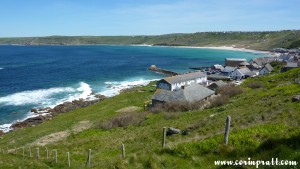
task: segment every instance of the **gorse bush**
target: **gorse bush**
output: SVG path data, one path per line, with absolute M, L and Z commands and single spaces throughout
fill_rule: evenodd
M 241 87 L 237 86 L 236 86 L 233 84 L 229 84 L 224 86 L 223 86 L 217 89 L 216 93 L 223 95 L 225 95 L 229 97 L 235 96 L 240 94 L 243 93 L 243 89 Z
M 215 97 L 211 100 L 210 105 L 211 109 L 213 107 L 218 107 L 223 105 L 227 103 L 228 103 L 229 99 L 229 96 L 225 95 L 219 95 Z
M 116 116 L 107 121 L 103 121 L 98 124 L 98 128 L 102 129 L 107 130 L 118 127 L 125 127 L 131 125 L 138 125 L 146 119 L 147 113 L 148 112 L 145 112 L 141 113 L 130 113 L 122 114 L 118 116 Z
M 197 102 L 178 102 L 166 103 L 156 104 L 154 108 L 153 106 L 150 110 L 154 113 L 165 112 L 183 112 L 191 110 L 198 110 L 206 107 L 206 101 L 199 101 Z
M 249 82 L 247 85 L 247 87 L 254 89 L 263 87 L 263 83 L 258 81 L 253 81 L 255 82 Z

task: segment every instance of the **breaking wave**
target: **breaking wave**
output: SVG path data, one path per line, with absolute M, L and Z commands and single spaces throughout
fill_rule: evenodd
M 105 86 L 105 90 L 104 88 L 100 93 L 101 94 L 110 97 L 120 94 L 120 93 L 122 90 L 131 88 L 137 86 L 146 85 L 150 83 L 152 81 L 157 79 L 148 80 L 140 79 L 139 80 L 125 81 L 108 81 L 103 83 L 107 86 Z
M 78 87 L 59 87 L 55 88 L 43 89 L 29 91 L 25 91 L 16 93 L 2 97 L 0 97 L 0 106 L 21 106 L 28 105 L 34 107 L 49 107 L 53 108 L 57 105 L 67 101 L 71 101 L 82 98 L 85 99 L 89 97 L 92 93 L 92 89 L 89 84 L 88 84 L 84 82 L 80 82 L 80 83 L 76 85 Z M 24 121 L 25 119 L 37 116 L 37 115 L 31 112 L 27 112 L 27 113 L 24 118 L 20 119 L 21 120 L 16 120 L 8 124 L 4 124 L 0 125 L 0 130 L 2 130 L 7 133 L 10 129 L 11 131 L 10 126 L 14 123 L 18 121 Z

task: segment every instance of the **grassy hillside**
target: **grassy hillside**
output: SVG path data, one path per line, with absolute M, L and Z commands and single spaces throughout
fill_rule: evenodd
M 86 162 L 88 149 L 92 150 L 91 168 L 205 168 L 235 168 L 231 166 L 214 166 L 214 160 L 246 160 L 250 157 L 255 160 L 269 160 L 274 157 L 284 160 L 295 160 L 300 162 L 300 129 L 299 125 L 300 119 L 300 102 L 292 102 L 291 98 L 300 92 L 300 68 L 281 74 L 275 74 L 246 80 L 242 85 L 244 93 L 230 98 L 228 103 L 218 107 L 201 110 L 182 112 L 167 112 L 151 113 L 143 110 L 143 103 L 150 99 L 155 89 L 152 84 L 128 90 L 119 95 L 101 102 L 97 104 L 60 115 L 38 126 L 17 130 L 7 134 L 0 139 L 0 149 L 5 150 L 0 152 L 0 168 L 67 168 L 67 157 L 66 152 L 70 152 L 71 158 L 71 168 L 83 168 Z M 189 130 L 189 135 L 180 135 L 167 136 L 166 148 L 161 148 L 162 127 L 172 127 Z M 225 121 L 227 115 L 231 116 L 231 128 L 228 147 L 223 145 L 223 136 Z M 50 159 L 45 159 L 45 147 L 51 150 L 58 149 L 58 164 L 53 159 L 53 153 L 50 154 Z M 121 157 L 121 146 L 122 142 L 126 147 L 126 157 L 124 161 Z M 39 147 L 41 159 L 36 159 L 35 148 Z M 37 146 L 38 139 L 50 144 Z M 29 157 L 29 147 L 32 147 L 33 157 Z M 25 157 L 22 157 L 22 147 L 25 147 Z M 237 168 L 256 168 L 251 165 Z M 291 166 L 280 166 L 277 168 L 291 168 Z M 15 155 L 15 148 L 19 149 Z M 7 154 L 7 149 L 12 152 Z M 268 168 L 261 165 L 260 168 Z M 49 142 L 54 139 L 58 141 Z
M 279 47 L 290 48 L 300 47 L 299 45 L 300 37 L 300 30 L 294 30 L 292 31 L 284 31 L 262 32 L 203 32 L 187 34 L 173 34 L 153 36 L 70 36 L 61 36 L 39 37 L 13 38 L 0 38 L 0 44 L 16 44 L 39 45 L 43 45 L 47 44 L 54 45 L 68 45 L 91 44 L 120 44 L 124 45 L 141 44 L 166 45 L 169 46 L 230 46 L 235 45 L 236 47 L 260 50 L 268 50 Z

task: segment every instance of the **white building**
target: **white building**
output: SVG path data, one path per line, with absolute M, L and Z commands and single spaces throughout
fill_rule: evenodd
M 262 75 L 270 73 L 273 69 L 273 68 L 269 63 L 267 64 L 263 67 L 263 68 L 259 70 L 259 75 Z
M 157 82 L 157 88 L 162 89 L 173 91 L 181 89 L 184 86 L 186 86 L 194 84 L 206 84 L 207 82 L 207 75 L 201 72 L 191 72 L 193 73 L 189 73 L 175 76 L 165 78 Z
M 244 79 L 244 78 L 256 76 L 256 73 L 251 71 L 249 68 L 245 67 L 243 68 L 238 68 L 234 70 L 231 74 L 232 79 L 241 80 L 239 79 Z
M 230 76 L 231 77 L 232 72 L 238 68 L 236 67 L 226 66 L 222 72 L 222 74 L 226 76 Z

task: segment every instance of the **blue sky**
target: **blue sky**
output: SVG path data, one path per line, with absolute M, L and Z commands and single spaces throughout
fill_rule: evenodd
M 185 33 L 215 31 L 262 31 L 292 29 L 300 29 L 300 16 L 299 12 L 300 0 L 0 0 L 0 37 L 20 37 L 37 36 L 68 35 L 72 36 L 77 35 L 153 35 L 173 33 Z

